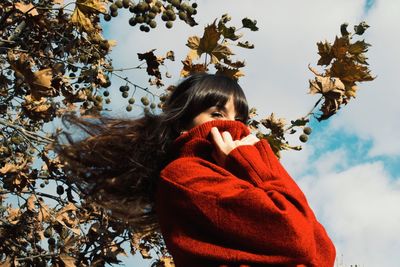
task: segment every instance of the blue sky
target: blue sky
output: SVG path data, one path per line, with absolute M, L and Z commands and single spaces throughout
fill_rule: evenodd
M 245 39 L 255 44 L 255 50 L 234 49 L 238 59 L 246 59 L 245 75 L 240 82 L 246 93 L 250 106 L 257 106 L 260 116 L 267 116 L 272 112 L 289 120 L 304 116 L 317 99 L 307 94 L 308 80 L 313 77 L 307 68 L 308 64 L 315 66 L 318 59 L 316 42 L 325 40 L 332 41 L 339 32 L 340 23 L 348 22 L 350 27 L 364 20 L 371 26 L 363 37 L 372 45 L 368 54 L 372 71 L 378 77 L 373 82 L 361 84 L 357 97 L 329 121 L 320 124 L 313 122 L 311 139 L 300 152 L 284 152 L 282 162 L 304 191 L 319 220 L 323 223 L 335 243 L 338 256 L 337 266 L 348 266 L 356 264 L 367 267 L 383 266 L 394 267 L 400 264 L 400 201 L 400 143 L 398 139 L 400 106 L 395 101 L 400 98 L 398 87 L 400 66 L 399 38 L 400 26 L 400 2 L 396 0 L 367 1 L 359 0 L 259 1 L 249 1 L 206 0 L 199 1 L 198 26 L 192 29 L 178 22 L 171 31 L 162 27 L 143 35 L 139 30 L 128 25 L 129 12 L 123 12 L 107 26 L 106 37 L 118 41 L 113 53 L 114 67 L 129 67 L 138 65 L 136 53 L 156 48 L 156 53 L 163 54 L 169 50 L 175 50 L 177 61 L 168 65 L 168 70 L 174 77 L 167 81 L 173 84 L 179 80 L 180 60 L 184 58 L 188 50 L 185 44 L 188 36 L 201 34 L 204 26 L 225 13 L 229 13 L 233 19 L 232 25 L 240 25 L 240 21 L 244 16 L 256 19 L 260 29 L 257 33 L 244 31 Z M 147 76 L 138 70 L 124 74 L 143 85 L 147 85 Z M 136 257 L 130 257 L 125 262 L 126 266 L 150 266 L 149 262 Z M 125 106 L 123 102 L 112 103 L 113 114 L 123 115 Z M 115 80 L 115 95 L 118 95 L 119 82 Z

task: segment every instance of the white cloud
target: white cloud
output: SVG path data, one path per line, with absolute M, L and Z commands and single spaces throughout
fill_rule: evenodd
M 358 264 L 362 266 L 375 267 L 383 266 L 392 267 L 398 266 L 400 259 L 398 252 L 400 248 L 400 230 L 398 226 L 400 222 L 400 184 L 385 171 L 383 163 L 379 161 L 352 166 L 340 172 L 334 171 L 338 166 L 343 164 L 349 156 L 342 149 L 322 155 L 313 165 L 317 167 L 314 174 L 300 179 L 300 184 L 308 198 L 310 204 L 334 241 L 339 257 L 342 253 L 345 265 Z

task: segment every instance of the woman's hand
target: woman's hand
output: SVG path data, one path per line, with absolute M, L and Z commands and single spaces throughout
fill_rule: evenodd
M 217 128 L 213 127 L 211 130 L 211 134 L 214 144 L 215 148 L 212 154 L 213 157 L 220 166 L 224 167 L 226 158 L 229 153 L 234 149 L 239 146 L 244 145 L 253 145 L 260 140 L 254 135 L 250 134 L 240 140 L 233 140 L 231 134 L 226 131 L 221 134 Z

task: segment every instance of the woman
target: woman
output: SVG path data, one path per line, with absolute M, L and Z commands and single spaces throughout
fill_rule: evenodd
M 70 153 L 63 153 L 75 167 L 84 166 L 85 179 L 89 182 L 87 188 L 95 192 L 99 189 L 112 205 L 112 199 L 121 194 L 132 209 L 128 212 L 135 223 L 145 225 L 159 225 L 169 251 L 177 267 L 246 266 L 304 266 L 329 267 L 334 265 L 335 249 L 322 225 L 318 222 L 301 190 L 280 164 L 266 140 L 260 140 L 251 134 L 245 124 L 248 118 L 248 108 L 246 99 L 240 86 L 230 78 L 208 74 L 196 74 L 181 82 L 166 101 L 163 111 L 160 115 L 145 114 L 143 118 L 130 121 L 123 121 L 103 119 L 103 124 L 95 124 L 77 120 L 73 121 L 93 136 L 72 146 Z M 116 207 L 111 207 L 114 213 L 123 212 Z M 88 176 L 87 169 L 90 165 L 92 170 Z

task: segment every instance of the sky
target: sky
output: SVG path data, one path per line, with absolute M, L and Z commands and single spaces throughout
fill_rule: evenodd
M 226 12 L 232 16 L 231 25 L 240 26 L 242 17 L 257 19 L 258 32 L 243 31 L 245 40 L 255 44 L 255 50 L 233 48 L 237 59 L 245 59 L 247 65 L 244 69 L 246 76 L 240 80 L 251 106 L 257 107 L 261 118 L 273 113 L 290 121 L 305 115 L 318 98 L 308 94 L 308 80 L 314 77 L 308 69 L 308 63 L 315 67 L 318 59 L 316 43 L 325 40 L 333 42 L 335 35 L 340 35 L 339 26 L 344 22 L 349 22 L 349 29 L 364 20 L 371 26 L 362 37 L 372 45 L 367 55 L 372 73 L 377 77 L 374 81 L 360 84 L 357 96 L 328 121 L 322 123 L 312 122 L 313 132 L 301 152 L 284 152 L 282 163 L 304 191 L 312 208 L 320 222 L 324 225 L 335 245 L 338 258 L 335 266 L 390 267 L 400 266 L 400 163 L 399 117 L 400 107 L 395 100 L 400 99 L 398 87 L 400 66 L 399 42 L 400 38 L 400 0 L 334 0 L 272 1 L 250 0 L 244 1 L 230 0 L 198 0 L 197 27 L 191 28 L 181 23 L 176 23 L 171 31 L 162 26 L 146 34 L 128 25 L 129 11 L 122 12 L 111 23 L 105 24 L 105 36 L 118 42 L 112 53 L 114 68 L 136 66 L 138 62 L 136 53 L 156 48 L 155 54 L 161 54 L 174 49 L 177 60 L 165 69 L 174 76 L 166 82 L 172 84 L 179 81 L 180 60 L 186 56 L 188 49 L 185 45 L 188 36 L 201 35 L 204 27 Z M 123 74 L 145 86 L 148 77 L 143 71 L 134 70 Z M 135 256 L 123 260 L 126 266 L 150 266 L 150 262 Z M 116 102 L 111 105 L 114 114 L 124 115 L 125 102 Z M 118 81 L 114 80 L 115 90 L 118 96 Z

